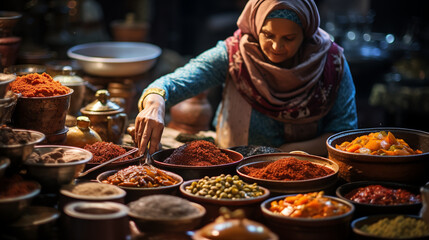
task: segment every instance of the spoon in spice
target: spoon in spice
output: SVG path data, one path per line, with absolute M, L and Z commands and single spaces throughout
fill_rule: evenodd
M 104 166 L 113 162 L 119 159 L 132 154 L 138 151 L 138 148 L 134 148 L 129 151 L 123 154 L 111 159 L 100 164 L 87 170 L 86 171 L 79 174 L 78 177 L 82 177 L 87 175 L 89 173 L 97 169 L 104 167 Z

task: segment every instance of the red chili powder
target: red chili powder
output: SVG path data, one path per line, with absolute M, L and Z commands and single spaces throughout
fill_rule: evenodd
M 325 176 L 334 173 L 332 169 L 303 160 L 299 160 L 294 157 L 286 157 L 275 161 L 268 164 L 260 164 L 252 167 L 246 166 L 242 168 L 242 172 L 252 177 L 263 179 L 272 180 L 286 180 L 284 181 L 303 180 L 317 178 Z
M 187 143 L 177 148 L 168 158 L 163 161 L 167 163 L 179 165 L 198 166 L 207 166 L 225 164 L 233 162 L 233 160 L 226 154 L 222 152 L 220 148 L 208 141 L 202 140 L 196 140 Z
M 31 192 L 35 189 L 36 189 L 36 185 L 32 182 L 22 180 L 24 179 L 18 175 L 15 175 L 11 177 L 4 177 L 0 179 L 2 183 L 0 186 L 0 199 L 14 197 L 25 195 Z
M 83 148 L 89 151 L 93 154 L 93 158 L 88 162 L 90 163 L 102 163 L 111 159 L 119 156 L 126 153 L 128 151 L 127 150 L 118 145 L 115 144 L 111 142 L 96 142 L 92 144 L 86 144 Z M 133 154 L 124 157 L 113 162 L 119 162 L 131 159 L 133 158 Z
M 15 81 L 11 82 L 9 85 L 11 90 L 16 93 L 21 93 L 25 97 L 46 97 L 64 95 L 70 92 L 70 90 L 68 87 L 64 86 L 59 82 L 54 80 L 49 74 L 45 73 L 40 74 L 36 73 L 32 73 L 22 76 L 18 76 Z

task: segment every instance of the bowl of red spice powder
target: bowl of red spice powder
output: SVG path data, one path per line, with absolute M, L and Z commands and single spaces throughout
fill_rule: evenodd
M 130 146 L 123 146 L 110 142 L 101 142 L 96 142 L 92 144 L 85 144 L 84 149 L 89 151 L 93 154 L 93 158 L 85 165 L 85 171 L 109 160 L 119 156 L 135 148 Z M 100 174 L 106 171 L 111 170 L 117 170 L 122 169 L 129 166 L 138 164 L 144 155 L 140 155 L 136 152 L 126 156 L 102 167 L 91 172 L 80 178 L 90 179 L 94 179 Z
M 243 155 L 235 151 L 227 149 L 221 149 L 211 142 L 203 140 L 196 140 L 194 141 L 188 142 L 181 146 L 175 149 L 169 149 L 158 151 L 151 156 L 153 165 L 159 168 L 176 173 L 182 176 L 184 180 L 198 179 L 207 176 L 216 176 L 222 174 L 235 174 L 235 168 L 243 159 Z
M 255 182 L 261 186 L 268 188 L 273 194 L 298 193 L 304 193 L 317 191 L 334 192 L 338 177 L 338 166 L 334 161 L 318 156 L 305 154 L 285 153 L 269 153 L 247 157 L 238 165 L 236 170 L 239 176 L 248 182 Z
M 9 86 L 12 91 L 21 95 L 17 102 L 12 118 L 15 127 L 25 129 L 29 129 L 39 131 L 47 135 L 56 134 L 64 130 L 66 117 L 70 104 L 71 95 L 73 94 L 73 89 L 63 86 L 60 82 L 56 81 L 47 73 L 40 74 L 36 73 L 32 73 L 21 76 L 17 76 L 15 81 L 11 82 Z
M 418 186 L 393 182 L 377 181 L 358 181 L 343 184 L 336 189 L 336 196 L 353 204 L 356 209 L 354 216 L 354 218 L 363 217 L 363 216 L 380 214 L 411 214 L 418 215 L 422 205 L 422 198 L 420 192 L 420 187 Z

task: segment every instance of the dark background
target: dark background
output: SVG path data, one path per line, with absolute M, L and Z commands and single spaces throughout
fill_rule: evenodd
M 333 0 L 316 0 L 321 16 L 321 27 L 328 31 L 343 48 L 349 63 L 357 90 L 357 103 L 359 118 L 359 127 L 394 126 L 428 130 L 429 110 L 424 107 L 429 100 L 426 93 L 429 86 L 427 74 L 429 66 L 428 62 L 429 36 L 429 1 L 407 0 L 396 1 L 384 0 L 351 1 Z M 245 0 L 131 0 L 79 0 L 75 1 L 59 0 L 21 0 L 7 1 L 3 0 L 0 4 L 0 10 L 19 11 L 23 16 L 13 33 L 23 38 L 22 51 L 35 48 L 46 49 L 55 53 L 52 58 L 62 59 L 67 58 L 66 53 L 67 49 L 74 45 L 85 42 L 111 40 L 113 39 L 110 25 L 112 21 L 124 19 L 127 13 L 135 13 L 137 21 L 146 21 L 151 25 L 147 41 L 174 52 L 186 59 L 194 57 L 232 34 L 236 28 L 236 21 L 246 2 Z M 394 83 L 394 90 L 406 88 L 419 92 L 419 98 L 409 107 L 386 106 L 382 104 L 371 104 L 369 100 L 374 84 L 380 83 L 392 86 L 390 79 L 398 73 L 395 67 L 400 61 L 405 62 L 415 60 L 419 63 L 417 69 L 420 73 L 416 79 L 412 79 L 399 72 L 399 80 Z M 83 20 L 84 12 L 89 10 L 81 7 L 84 2 L 97 6 L 101 9 L 102 17 L 95 20 Z M 393 43 L 386 43 L 386 34 L 391 34 L 396 38 Z M 390 97 L 401 102 L 399 95 L 391 91 Z M 364 32 L 372 36 L 370 41 L 363 41 Z M 352 41 L 347 36 L 351 31 L 358 37 Z M 362 54 L 365 49 L 370 51 Z M 73 8 L 74 14 L 70 14 Z

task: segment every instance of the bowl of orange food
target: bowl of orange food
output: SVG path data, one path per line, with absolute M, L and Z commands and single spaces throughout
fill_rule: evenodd
M 418 130 L 402 128 L 385 128 L 374 128 L 360 129 L 341 132 L 330 136 L 326 142 L 329 159 L 335 161 L 339 166 L 339 176 L 347 182 L 368 180 L 379 181 L 387 181 L 403 183 L 423 183 L 429 180 L 427 173 L 429 170 L 429 133 Z
M 119 170 L 112 170 L 101 173 L 97 177 L 97 181 L 101 183 L 112 184 L 126 191 L 125 202 L 126 203 L 137 200 L 141 197 L 156 194 L 169 194 L 173 195 L 177 193 L 181 184 L 183 183 L 183 179 L 181 176 L 171 172 L 162 170 L 149 165 L 132 165 Z
M 355 209 L 353 204 L 339 198 L 325 195 L 323 191 L 301 194 L 287 195 L 283 195 L 267 199 L 260 206 L 263 215 L 269 228 L 279 235 L 280 239 L 291 239 L 322 240 L 349 239 L 350 235 L 350 224 Z

